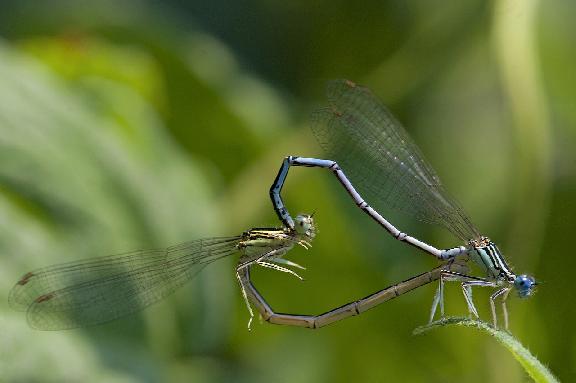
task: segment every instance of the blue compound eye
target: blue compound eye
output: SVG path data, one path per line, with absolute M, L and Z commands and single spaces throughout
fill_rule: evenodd
M 530 296 L 534 288 L 537 283 L 533 277 L 526 275 L 520 275 L 515 278 L 514 284 L 518 292 L 519 296 L 523 298 Z

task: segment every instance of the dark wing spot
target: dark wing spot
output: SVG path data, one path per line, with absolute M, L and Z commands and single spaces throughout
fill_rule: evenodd
M 50 293 L 42 295 L 35 299 L 35 303 L 40 303 L 48 301 L 54 297 L 54 295 L 53 293 Z
M 35 275 L 31 272 L 29 272 L 23 276 L 17 283 L 19 285 L 25 285 L 29 282 L 30 278 L 34 276 Z

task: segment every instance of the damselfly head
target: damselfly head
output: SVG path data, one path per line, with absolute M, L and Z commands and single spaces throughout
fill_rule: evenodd
M 524 298 L 528 297 L 532 294 L 537 283 L 534 278 L 534 277 L 523 274 L 516 277 L 514 281 L 514 285 L 518 293 L 519 297 Z
M 316 232 L 316 228 L 314 223 L 313 214 L 300 214 L 295 217 L 295 230 L 298 234 L 302 234 L 314 239 Z

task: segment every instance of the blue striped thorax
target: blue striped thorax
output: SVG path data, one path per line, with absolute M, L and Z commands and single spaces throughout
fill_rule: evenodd
M 514 285 L 517 291 L 519 296 L 523 298 L 531 295 L 537 283 L 533 277 L 524 274 L 520 275 L 516 275 L 507 264 L 497 246 L 487 237 L 480 237 L 479 239 L 470 241 L 469 244 L 472 248 L 470 254 L 476 263 L 485 268 L 487 275 L 490 279 L 494 279 L 501 282 L 507 282 Z
M 497 246 L 487 237 L 480 237 L 479 239 L 470 241 L 470 245 L 474 248 L 471 254 L 472 258 L 481 266 L 485 268 L 487 273 L 490 278 L 508 281 L 509 282 L 513 282 L 516 276 L 510 269 Z

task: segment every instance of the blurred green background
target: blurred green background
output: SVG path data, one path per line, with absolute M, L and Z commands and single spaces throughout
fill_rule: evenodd
M 205 236 L 233 235 L 251 227 L 279 225 L 268 200 L 269 187 L 285 155 L 323 156 L 307 126 L 308 113 L 323 101 L 325 80 L 345 77 L 372 88 L 407 127 L 447 186 L 454 193 L 483 232 L 496 241 L 516 270 L 534 274 L 543 284 L 530 300 L 510 299 L 511 329 L 563 381 L 576 381 L 576 343 L 573 275 L 576 263 L 571 247 L 576 211 L 576 46 L 575 2 L 522 0 L 442 2 L 414 1 L 171 1 L 20 1 L 2 1 L 0 8 L 0 290 L 4 296 L 23 272 L 50 264 L 141 248 L 160 247 Z M 233 276 L 234 258 L 210 266 L 195 280 L 164 301 L 135 316 L 95 328 L 46 333 L 28 329 L 24 314 L 10 311 L 5 299 L 0 301 L 0 381 L 15 382 L 516 382 L 529 380 L 515 360 L 492 339 L 468 329 L 444 329 L 416 338 L 411 329 L 426 322 L 435 286 L 430 285 L 359 316 L 317 331 L 255 323 L 251 333 L 246 328 L 248 316 Z M 436 266 L 436 261 L 394 241 L 356 208 L 327 171 L 295 168 L 291 173 L 283 195 L 292 213 L 315 211 L 320 232 L 311 250 L 295 249 L 290 258 L 308 267 L 303 284 L 290 276 L 265 270 L 253 273 L 259 288 L 277 311 L 316 314 Z M 460 244 L 449 234 L 393 212 L 385 212 L 400 228 L 443 248 Z M 458 286 L 448 287 L 447 314 L 462 315 L 466 312 Z M 488 291 L 478 291 L 475 298 L 482 316 L 489 320 Z

